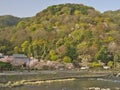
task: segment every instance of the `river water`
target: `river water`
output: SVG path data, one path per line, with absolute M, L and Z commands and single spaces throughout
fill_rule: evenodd
M 81 79 L 78 79 L 71 81 L 54 82 L 50 83 L 46 83 L 39 85 L 30 85 L 17 87 L 11 88 L 0 88 L 0 90 L 89 90 L 88 88 L 94 88 L 92 87 L 97 88 L 97 86 L 101 90 L 104 88 L 104 90 L 120 90 L 120 82 L 109 81 L 99 80 L 91 78 L 85 78 Z M 93 90 L 95 89 L 91 89 Z

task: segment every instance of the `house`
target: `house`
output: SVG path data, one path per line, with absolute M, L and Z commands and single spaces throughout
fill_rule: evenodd
M 27 56 L 23 54 L 13 54 L 13 63 L 12 64 L 17 66 L 25 64 L 28 62 L 29 62 L 29 58 L 27 58 Z

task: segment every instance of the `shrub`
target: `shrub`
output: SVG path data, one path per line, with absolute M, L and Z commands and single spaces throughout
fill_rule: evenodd
M 100 64 L 97 62 L 93 62 L 89 64 L 89 67 L 100 67 Z
M 112 67 L 113 65 L 113 61 L 109 61 L 107 64 L 107 66 Z
M 66 55 L 63 59 L 63 62 L 66 63 L 71 63 L 71 58 L 67 56 Z
M 53 55 L 49 58 L 53 61 L 56 61 L 58 59 L 58 55 Z

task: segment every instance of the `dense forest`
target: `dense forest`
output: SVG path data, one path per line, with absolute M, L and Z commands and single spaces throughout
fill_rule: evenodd
M 54 61 L 59 60 L 59 61 L 76 63 L 79 62 L 96 62 L 101 61 L 105 63 L 111 62 L 114 60 L 119 60 L 120 58 L 120 10 L 114 11 L 107 11 L 103 13 L 100 12 L 91 7 L 80 4 L 61 4 L 59 5 L 49 6 L 49 7 L 42 11 L 36 14 L 37 15 L 33 17 L 23 18 L 19 18 L 12 16 L 6 15 L 8 16 L 0 16 L 0 52 L 5 54 L 6 55 L 11 55 L 14 53 L 23 53 L 27 55 L 29 57 L 33 57 L 40 60 L 42 59 L 45 60 L 50 60 Z

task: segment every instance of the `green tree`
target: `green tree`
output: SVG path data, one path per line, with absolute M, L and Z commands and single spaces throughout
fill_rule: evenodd
M 108 62 L 107 57 L 107 48 L 105 47 L 101 47 L 101 48 L 98 52 L 97 54 L 96 52 L 95 58 L 96 60 L 100 60 L 105 63 L 107 63 Z
M 24 53 L 25 54 L 29 57 L 31 56 L 30 43 L 29 41 L 24 41 L 21 46 L 22 50 Z
M 118 56 L 119 55 L 115 54 L 113 59 L 114 69 L 115 70 L 116 69 L 116 65 L 118 60 Z
M 107 66 L 112 67 L 113 67 L 113 61 L 109 61 L 107 64 Z
M 31 48 L 33 56 L 39 59 L 42 58 L 43 58 L 47 55 L 46 51 L 47 53 L 47 45 L 45 41 L 41 39 L 37 40 L 34 40 L 32 43 L 32 47 L 31 45 L 32 50 Z
M 51 50 L 50 53 L 50 58 L 52 61 L 56 61 L 58 58 L 58 56 L 54 50 Z
M 14 53 L 17 53 L 15 54 L 19 53 L 19 47 L 17 46 L 15 47 L 14 48 Z
M 77 58 L 76 48 L 74 46 L 68 45 L 70 46 L 67 46 L 66 56 L 70 57 L 72 60 L 76 60 Z

